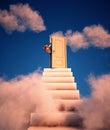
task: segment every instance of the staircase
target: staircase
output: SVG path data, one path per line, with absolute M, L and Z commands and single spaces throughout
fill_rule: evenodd
M 79 127 L 77 126 L 81 125 L 81 119 L 78 114 L 77 110 L 77 106 L 81 103 L 79 90 L 77 90 L 77 85 L 74 78 L 73 73 L 72 73 L 70 68 L 45 68 L 43 74 L 42 79 L 45 86 L 48 92 L 53 99 L 55 103 L 57 110 L 56 112 L 52 112 L 46 113 L 47 112 L 41 113 L 31 113 L 30 122 L 30 128 L 29 126 L 28 130 L 66 130 L 76 130 L 75 126 L 76 127 Z

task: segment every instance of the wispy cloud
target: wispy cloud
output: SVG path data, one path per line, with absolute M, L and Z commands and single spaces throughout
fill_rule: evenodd
M 79 118 L 70 112 L 66 111 L 64 113 L 57 110 L 56 105 L 57 105 L 52 98 L 50 94 L 45 88 L 40 77 L 39 70 L 25 76 L 19 76 L 9 81 L 7 81 L 2 78 L 0 78 L 0 118 L 0 129 L 6 129 L 10 130 L 14 129 L 19 130 L 26 130 L 29 126 L 30 118 L 31 113 L 35 112 L 35 118 L 31 118 L 31 121 L 35 119 L 37 125 L 46 125 L 51 126 L 55 124 L 57 126 L 66 126 L 71 125 L 71 127 L 73 126 L 76 120 L 78 120 L 77 121 L 76 125 L 81 120 Z M 95 130 L 108 130 L 110 127 L 110 95 L 110 74 L 106 74 L 108 75 L 103 75 L 99 77 L 95 77 L 92 75 L 90 76 L 88 82 L 89 80 L 90 85 L 92 88 L 91 96 L 87 98 L 82 99 L 82 102 L 78 109 L 78 115 L 83 119 L 84 127 L 88 130 L 92 129 Z M 56 130 L 62 129 L 58 127 L 56 127 Z M 80 127 L 80 124 L 77 125 Z M 41 126 L 41 130 L 43 129 Z
M 76 50 L 82 48 L 87 48 L 88 47 L 88 43 L 86 39 L 86 38 L 83 33 L 77 32 L 72 32 L 72 30 L 67 30 L 66 35 L 65 35 L 67 39 L 67 44 L 73 49 L 71 50 Z
M 38 11 L 32 10 L 30 6 L 27 4 L 18 4 L 16 5 L 10 5 L 10 9 L 9 11 L 5 10 L 0 10 L 0 24 L 6 31 L 11 32 L 16 31 L 14 30 L 18 31 L 23 32 L 27 29 L 31 30 L 35 32 L 39 32 L 45 30 L 46 28 L 44 24 L 44 22 Z
M 38 112 L 36 113 L 49 112 L 54 111 L 55 108 L 53 104 L 52 100 L 42 83 L 41 76 L 37 71 L 25 76 L 19 76 L 11 80 L 7 81 L 2 78 L 0 78 L 0 117 L 3 117 L 1 118 L 0 119 L 0 130 L 6 129 L 7 130 L 27 130 L 28 125 L 29 127 L 30 116 L 31 112 Z
M 88 41 L 88 43 L 92 45 L 97 47 L 104 48 L 110 47 L 110 35 L 107 30 L 106 30 L 100 25 L 97 26 L 95 25 L 91 26 L 88 26 L 83 29 L 83 34 L 84 32 L 85 37 L 87 37 Z
M 94 77 L 92 74 L 89 78 L 89 82 L 92 88 L 92 93 L 90 98 L 87 98 L 82 101 L 84 101 L 82 105 L 82 109 L 80 106 L 80 113 L 84 120 L 84 124 L 85 126 L 88 130 L 92 129 L 97 130 L 108 130 L 110 127 L 110 98 L 109 94 L 110 90 L 110 74 L 105 74 L 107 75 L 98 76 L 100 77 Z
M 94 25 L 90 26 L 86 26 L 82 31 L 83 32 L 68 30 L 67 29 L 66 33 L 64 33 L 61 31 L 56 32 L 51 35 L 64 36 L 67 38 L 67 43 L 71 48 L 74 52 L 75 51 L 82 48 L 85 49 L 83 48 L 87 48 L 91 46 L 98 47 L 104 49 L 102 48 L 106 48 L 110 47 L 110 35 L 107 30 L 105 30 L 103 26 L 99 25 Z
M 64 35 L 62 31 L 57 31 L 59 32 L 54 32 L 50 35 L 52 36 L 52 35 L 60 37 L 64 36 Z

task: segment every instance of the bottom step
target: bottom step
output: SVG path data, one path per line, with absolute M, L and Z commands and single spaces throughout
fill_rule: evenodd
M 72 126 L 71 127 L 81 126 L 82 122 L 81 116 L 80 118 L 78 114 L 79 113 L 69 112 L 51 112 L 47 113 L 31 113 L 30 124 L 32 126 L 43 126 L 50 127 L 48 126 L 52 127 L 55 126 L 55 127 L 59 126 L 63 126 L 67 127 L 70 126 L 68 127 Z
M 84 130 L 86 129 L 81 129 L 70 127 L 29 127 L 28 130 Z

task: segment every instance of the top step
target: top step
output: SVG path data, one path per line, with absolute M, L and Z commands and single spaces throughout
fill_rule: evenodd
M 44 68 L 44 72 L 71 72 L 71 68 Z

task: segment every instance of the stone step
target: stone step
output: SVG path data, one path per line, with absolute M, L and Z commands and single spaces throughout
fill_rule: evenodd
M 74 83 L 46 83 L 44 84 L 46 88 L 46 89 L 53 90 L 76 90 L 77 89 L 77 85 L 74 81 Z
M 72 77 L 73 75 L 73 73 L 71 72 L 61 72 L 55 71 L 57 72 L 43 72 L 43 76 L 46 77 Z
M 86 129 L 81 129 L 73 127 L 29 127 L 28 130 L 84 130 Z
M 72 111 L 77 110 L 78 106 L 83 102 L 79 99 L 77 100 L 72 100 L 60 99 L 56 99 L 55 102 L 57 105 L 56 106 L 58 110 L 63 111 Z
M 56 126 L 76 126 L 80 123 L 81 119 L 81 117 L 79 117 L 78 113 L 72 112 L 65 112 L 53 111 L 55 112 L 51 112 L 37 113 L 31 113 L 30 122 L 30 126 L 51 126 L 49 127 Z
M 54 83 L 73 83 L 74 81 L 74 77 L 65 77 L 67 78 L 61 77 L 42 77 L 43 82 Z
M 44 72 L 71 72 L 71 68 L 44 68 Z
M 68 90 L 49 90 L 47 91 L 51 94 L 49 95 L 52 95 L 53 98 L 56 99 L 80 99 L 80 97 L 79 90 L 72 90 L 74 91 Z

